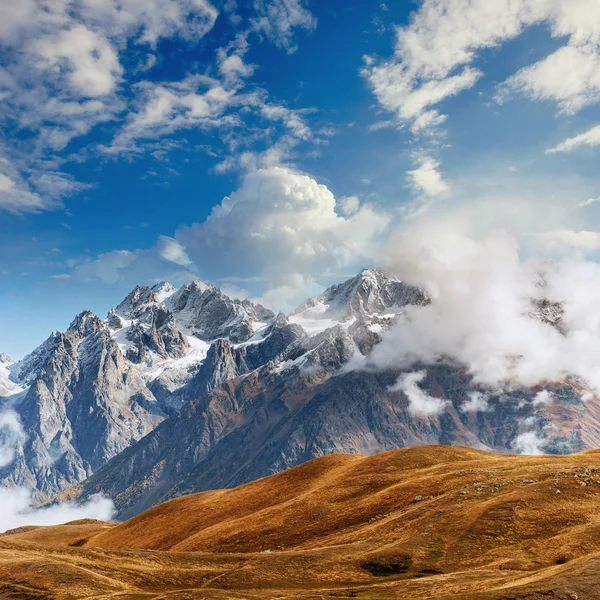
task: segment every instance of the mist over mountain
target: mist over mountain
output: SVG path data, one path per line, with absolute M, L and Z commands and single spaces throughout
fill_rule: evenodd
M 229 297 L 213 285 L 197 280 L 178 289 L 164 282 L 151 287 L 138 286 L 102 319 L 87 311 L 77 315 L 65 333 L 56 332 L 17 364 L 2 357 L 2 432 L 4 463 L 0 468 L 0 482 L 31 492 L 39 502 L 53 497 L 91 499 L 100 493 L 115 502 L 118 516 L 130 516 L 168 498 L 191 492 L 238 485 L 334 452 L 369 454 L 411 445 L 441 443 L 525 454 L 574 452 L 599 445 L 600 402 L 595 393 L 595 382 L 568 357 L 559 371 L 527 371 L 540 360 L 497 337 L 515 318 L 526 331 L 570 342 L 573 304 L 555 291 L 562 266 L 554 264 L 544 273 L 524 271 L 521 304 L 509 296 L 490 296 L 489 306 L 478 302 L 487 295 L 464 281 L 480 263 L 477 251 L 471 264 L 462 257 L 462 271 L 453 266 L 450 284 L 434 269 L 436 287 L 417 270 L 408 271 L 414 286 L 381 270 L 365 270 L 303 303 L 289 315 L 275 314 L 259 304 Z M 495 379 L 483 376 L 482 366 L 493 359 L 504 366 Z M 512 270 L 507 280 L 485 275 L 482 285 L 499 286 L 514 280 Z

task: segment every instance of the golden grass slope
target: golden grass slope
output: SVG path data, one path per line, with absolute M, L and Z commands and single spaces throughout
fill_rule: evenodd
M 531 457 L 496 455 L 466 448 L 429 446 L 404 449 L 373 456 L 331 455 L 235 489 L 206 492 L 171 500 L 117 526 L 88 521 L 50 528 L 32 528 L 0 537 L 0 598 L 117 598 L 123 599 L 270 598 L 458 599 L 600 600 L 600 450 L 573 455 Z

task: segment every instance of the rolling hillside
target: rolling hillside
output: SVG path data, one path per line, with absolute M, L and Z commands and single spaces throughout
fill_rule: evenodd
M 330 455 L 234 489 L 211 491 L 170 500 L 118 525 L 84 521 L 52 528 L 25 528 L 0 536 L 0 598 L 80 598 L 168 598 L 174 600 L 205 598 L 347 598 L 474 599 L 600 599 L 600 451 L 591 451 L 569 456 L 502 456 L 459 447 L 431 446 L 403 449 L 372 456 Z

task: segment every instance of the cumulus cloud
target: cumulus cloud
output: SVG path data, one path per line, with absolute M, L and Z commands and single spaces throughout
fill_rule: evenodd
M 401 391 L 406 395 L 409 401 L 408 412 L 414 416 L 430 417 L 435 416 L 443 412 L 448 405 L 448 401 L 438 398 L 433 397 L 426 393 L 418 384 L 425 379 L 427 374 L 424 370 L 401 375 L 397 381 L 391 389 L 391 391 Z
M 354 206 L 355 210 L 350 216 L 341 216 L 336 210 L 336 200 L 330 190 L 307 175 L 286 167 L 272 167 L 247 174 L 239 188 L 215 207 L 205 222 L 180 228 L 174 236 L 202 275 L 209 278 L 226 277 L 263 277 L 275 286 L 294 275 L 308 277 L 325 274 L 332 269 L 340 269 L 373 259 L 377 254 L 381 237 L 389 226 L 389 217 L 368 205 Z
M 117 53 L 105 37 L 81 24 L 77 24 L 70 28 L 48 35 L 36 40 L 32 46 L 33 52 L 37 55 L 40 68 L 44 70 L 65 71 L 68 85 L 72 87 L 75 93 L 84 97 L 91 97 L 102 96 L 113 92 L 119 80 L 123 70 L 119 62 Z
M 297 45 L 295 41 L 295 29 L 302 29 L 310 31 L 315 29 L 317 23 L 316 19 L 306 7 L 304 0 L 255 0 L 254 5 L 256 15 L 252 20 L 252 25 L 256 31 L 263 34 L 275 44 L 291 53 L 295 52 Z
M 516 37 L 525 29 L 535 24 L 546 24 L 555 38 L 566 37 L 566 45 L 548 57 L 521 70 L 501 86 L 498 97 L 500 101 L 517 92 L 526 94 L 533 99 L 555 101 L 562 112 L 573 112 L 600 99 L 600 64 L 598 51 L 600 39 L 600 8 L 596 0 L 582 0 L 574 12 L 571 0 L 517 0 L 513 2 L 490 2 L 486 0 L 424 0 L 407 25 L 396 28 L 396 42 L 392 58 L 383 61 L 367 56 L 363 74 L 371 86 L 382 108 L 395 115 L 399 124 L 408 126 L 416 133 L 432 129 L 446 118 L 437 106 L 444 100 L 474 86 L 483 73 L 474 64 L 484 51 Z
M 390 215 L 356 198 L 347 199 L 339 204 L 330 190 L 311 177 L 289 167 L 275 166 L 252 171 L 245 175 L 239 188 L 216 205 L 206 221 L 178 228 L 173 237 L 161 236 L 156 247 L 145 250 L 109 252 L 75 267 L 73 274 L 84 279 L 98 279 L 110 283 L 125 277 L 156 277 L 157 272 L 164 272 L 164 261 L 185 267 L 197 276 L 208 280 L 239 284 L 252 283 L 252 294 L 261 296 L 262 301 L 277 308 L 291 309 L 308 296 L 322 291 L 322 281 L 337 273 L 357 269 L 374 262 L 380 252 L 391 221 Z

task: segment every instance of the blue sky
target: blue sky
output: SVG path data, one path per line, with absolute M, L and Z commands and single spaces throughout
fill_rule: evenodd
M 167 279 L 178 285 L 199 276 L 233 293 L 285 309 L 365 266 L 383 265 L 394 230 L 413 227 L 425 219 L 441 219 L 482 236 L 499 228 L 516 236 L 524 254 L 595 256 L 600 246 L 598 227 L 600 116 L 600 7 L 594 0 L 579 0 L 576 12 L 570 0 L 522 0 L 512 3 L 458 0 L 394 1 L 210 0 L 123 0 L 5 0 L 0 28 L 0 94 L 3 133 L 0 152 L 0 349 L 19 358 L 57 329 L 64 329 L 75 314 L 87 307 L 102 315 L 135 285 Z

